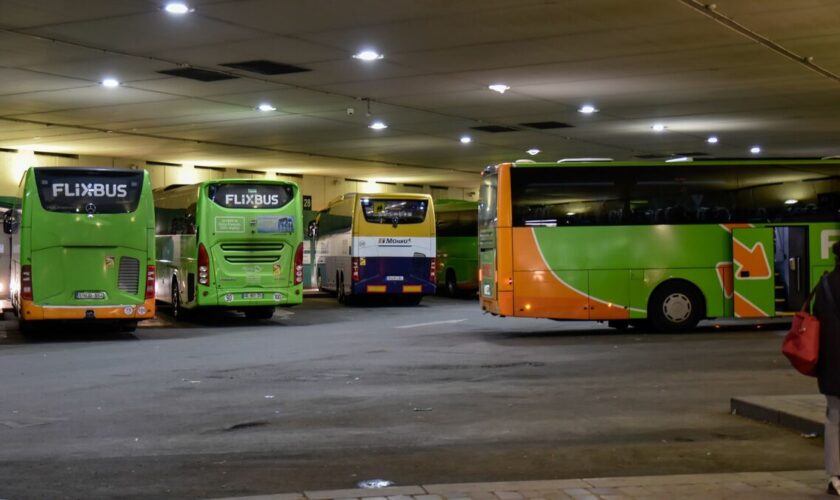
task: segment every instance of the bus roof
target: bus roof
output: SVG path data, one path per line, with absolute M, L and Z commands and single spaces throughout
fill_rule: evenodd
M 155 193 L 175 191 L 183 191 L 196 188 L 198 186 L 204 186 L 212 184 L 257 184 L 296 185 L 295 182 L 277 179 L 248 179 L 226 178 L 224 179 L 213 179 L 191 184 L 171 184 L 167 186 L 154 189 Z
M 716 158 L 714 159 L 692 159 L 680 161 L 589 161 L 575 162 L 571 161 L 555 162 L 509 162 L 513 167 L 524 168 L 539 168 L 556 167 L 560 168 L 581 167 L 633 167 L 703 165 L 753 165 L 757 164 L 787 166 L 821 165 L 826 166 L 840 165 L 840 159 L 831 158 L 821 159 L 760 158 L 752 159 L 736 158 L 730 159 Z

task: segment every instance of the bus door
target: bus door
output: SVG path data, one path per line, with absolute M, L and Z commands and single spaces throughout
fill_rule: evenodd
M 808 226 L 784 226 L 782 227 L 774 227 L 774 241 L 775 257 L 774 262 L 775 292 L 776 310 L 793 313 L 801 309 L 806 300 L 810 290 L 809 275 L 810 264 L 808 257 Z
M 774 257 L 774 228 L 734 228 L 732 232 L 734 301 L 735 316 L 741 318 L 750 318 L 771 317 L 776 315 Z

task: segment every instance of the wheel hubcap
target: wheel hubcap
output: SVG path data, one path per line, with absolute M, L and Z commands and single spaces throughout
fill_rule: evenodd
M 662 307 L 664 316 L 670 321 L 676 323 L 680 323 L 685 321 L 690 317 L 692 310 L 692 304 L 690 299 L 685 295 L 681 293 L 673 293 L 666 298 Z

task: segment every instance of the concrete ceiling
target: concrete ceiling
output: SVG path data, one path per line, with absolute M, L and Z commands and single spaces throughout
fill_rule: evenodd
M 165 13 L 158 2 L 139 0 L 0 0 L 0 146 L 176 162 L 450 185 L 472 185 L 484 165 L 527 157 L 525 149 L 540 148 L 539 160 L 592 156 L 626 158 L 699 152 L 717 156 L 748 156 L 751 145 L 761 144 L 764 156 L 826 156 L 840 153 L 840 3 L 835 0 L 719 0 L 714 7 L 690 0 L 192 0 L 194 11 L 181 17 Z M 220 65 L 259 59 L 297 65 L 311 71 L 280 75 L 263 75 Z M 238 78 L 204 83 L 158 72 L 187 66 L 218 71 Z M 370 46 L 386 54 L 383 60 L 365 63 L 351 56 Z M 538 131 L 519 124 L 559 120 L 570 127 Z M 519 128 L 514 132 L 492 133 L 470 130 L 484 124 Z M 98 83 L 110 75 L 124 82 L 117 88 L 105 88 Z M 593 103 L 601 112 L 587 116 L 576 111 L 584 103 Z M 488 90 L 487 85 L 502 82 L 512 87 L 504 95 Z M 278 110 L 265 113 L 254 109 L 260 102 L 271 102 Z M 379 132 L 367 127 L 376 118 L 390 126 Z M 656 121 L 668 126 L 663 134 L 650 131 Z M 717 146 L 705 143 L 712 133 L 721 139 Z M 465 133 L 474 140 L 466 146 L 458 141 Z

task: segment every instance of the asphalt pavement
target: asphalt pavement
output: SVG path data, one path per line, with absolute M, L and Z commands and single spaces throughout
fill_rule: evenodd
M 0 330 L 0 498 L 204 498 L 295 491 L 351 488 L 364 479 L 385 479 L 398 485 L 645 475 L 816 469 L 822 465 L 821 441 L 728 414 L 730 396 L 814 393 L 814 382 L 793 372 L 779 352 L 783 331 L 771 325 L 705 326 L 693 334 L 665 335 L 633 330 L 618 332 L 596 323 L 498 318 L 482 314 L 474 300 L 429 298 L 418 307 L 365 306 L 344 308 L 329 298 L 309 298 L 302 306 L 280 312 L 270 321 L 250 321 L 237 314 L 202 314 L 191 323 L 174 323 L 166 311 L 132 335 L 59 327 L 31 338 L 21 337 L 8 313 Z

